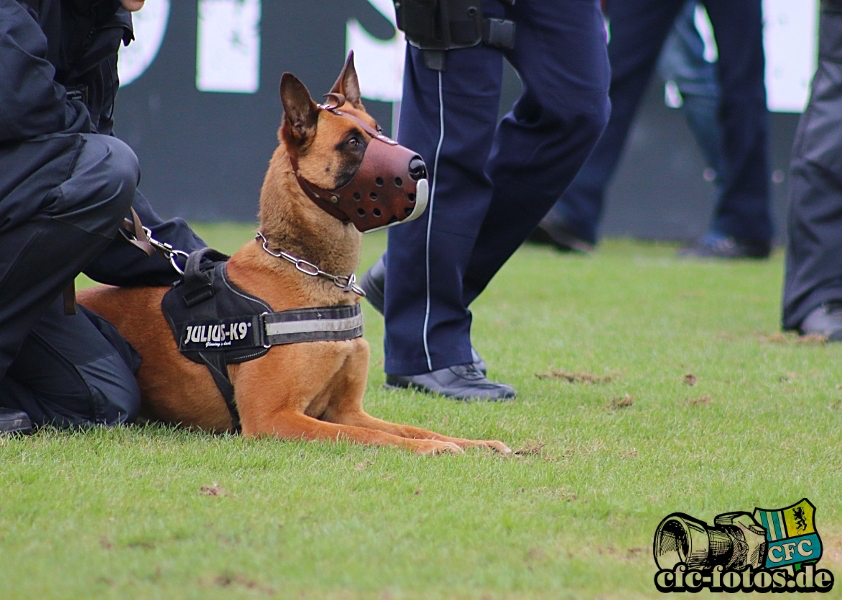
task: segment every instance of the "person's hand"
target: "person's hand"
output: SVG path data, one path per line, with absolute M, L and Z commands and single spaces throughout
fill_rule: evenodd
M 128 11 L 133 12 L 140 10 L 144 5 L 145 0 L 121 0 L 122 5 L 124 9 Z

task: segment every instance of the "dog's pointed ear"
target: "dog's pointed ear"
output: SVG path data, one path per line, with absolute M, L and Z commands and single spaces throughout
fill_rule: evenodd
M 283 74 L 280 86 L 280 94 L 285 113 L 282 129 L 289 132 L 295 141 L 299 143 L 307 143 L 316 133 L 319 109 L 313 100 L 304 84 L 289 72 Z
M 349 53 L 342 70 L 330 93 L 341 94 L 354 108 L 365 111 L 361 101 L 361 93 L 357 75 L 354 64 L 354 54 L 352 49 Z

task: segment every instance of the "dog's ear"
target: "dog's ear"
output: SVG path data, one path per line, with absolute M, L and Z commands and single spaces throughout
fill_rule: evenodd
M 280 86 L 280 94 L 285 113 L 282 131 L 288 132 L 299 144 L 307 143 L 316 133 L 319 109 L 313 100 L 304 84 L 289 72 L 283 74 Z
M 345 98 L 355 109 L 365 111 L 361 101 L 361 94 L 357 74 L 354 65 L 354 54 L 352 49 L 349 53 L 342 70 L 330 93 L 342 94 Z

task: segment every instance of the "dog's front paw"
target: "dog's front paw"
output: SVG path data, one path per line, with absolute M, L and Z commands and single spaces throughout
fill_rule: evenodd
M 465 452 L 456 443 L 433 440 L 424 440 L 417 443 L 414 449 L 416 453 L 424 455 L 431 454 L 453 453 L 456 454 Z
M 501 442 L 496 440 L 483 440 L 482 443 L 485 447 L 492 449 L 497 452 L 504 455 L 509 455 L 513 452 L 508 446 Z

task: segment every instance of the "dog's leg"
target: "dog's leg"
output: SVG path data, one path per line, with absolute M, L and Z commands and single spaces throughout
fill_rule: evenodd
M 342 394 L 329 405 L 322 418 L 326 421 L 346 426 L 351 426 L 374 430 L 403 438 L 419 440 L 435 440 L 455 444 L 461 448 L 476 447 L 485 447 L 493 449 L 503 454 L 511 454 L 511 450 L 503 442 L 492 440 L 474 440 L 445 436 L 432 431 L 417 427 L 393 423 L 373 417 L 365 412 L 362 405 L 366 382 L 369 358 L 368 348 L 348 357 L 344 370 L 340 375 L 340 383 L 337 388 Z
M 326 422 L 295 412 L 283 412 L 275 414 L 271 420 L 261 421 L 258 427 L 246 427 L 244 422 L 243 435 L 272 435 L 284 439 L 325 440 L 332 440 L 336 441 L 346 439 L 364 444 L 386 446 L 396 446 L 408 449 L 420 454 L 459 453 L 464 452 L 459 445 L 447 441 L 431 439 L 410 439 L 381 431 L 360 427 Z
M 322 440 L 338 440 L 345 439 L 364 444 L 402 447 L 420 454 L 434 454 L 448 452 L 463 452 L 459 446 L 450 442 L 435 440 L 412 440 L 380 431 L 324 421 L 320 419 L 331 400 L 336 397 L 344 378 L 335 376 L 341 367 L 342 359 L 319 356 L 314 359 L 311 347 L 288 345 L 273 348 L 272 353 L 257 360 L 240 364 L 236 372 L 235 391 L 244 436 L 270 435 L 285 439 Z M 327 374 L 327 382 L 323 375 L 313 377 L 311 367 L 315 359 L 321 359 L 321 372 Z M 367 371 L 363 371 L 360 377 L 364 388 Z M 367 344 L 360 353 L 367 355 Z
M 326 415 L 329 420 L 344 425 L 358 427 L 385 432 L 389 434 L 405 438 L 421 440 L 437 440 L 455 444 L 461 448 L 478 447 L 490 448 L 503 454 L 511 454 L 511 449 L 501 442 L 494 440 L 475 440 L 446 436 L 432 431 L 417 427 L 393 423 L 373 417 L 361 410 L 354 412 L 342 412 Z

